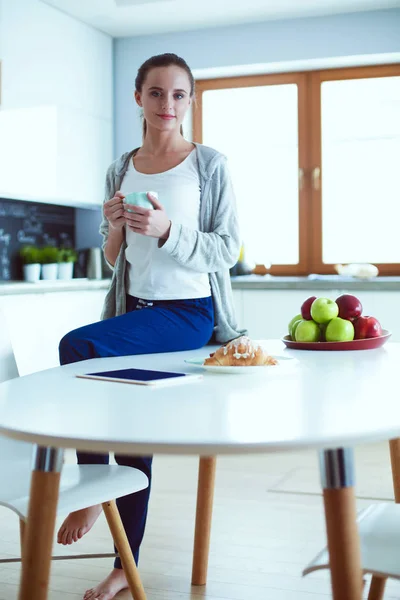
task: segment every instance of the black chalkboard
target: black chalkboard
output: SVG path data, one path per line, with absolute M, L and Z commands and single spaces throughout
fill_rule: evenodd
M 25 245 L 46 246 L 44 245 L 71 247 L 75 247 L 75 208 L 49 204 L 6 199 L 0 198 L 0 280 L 15 280 L 22 279 L 22 267 L 19 257 L 19 249 Z

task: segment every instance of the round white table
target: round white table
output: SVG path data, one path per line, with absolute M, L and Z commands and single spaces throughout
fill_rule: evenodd
M 365 351 L 321 352 L 287 350 L 280 340 L 262 341 L 269 353 L 297 358 L 290 368 L 270 367 L 255 374 L 233 375 L 205 372 L 202 380 L 175 386 L 157 388 L 76 378 L 76 374 L 131 367 L 198 373 L 198 368 L 185 363 L 183 359 L 207 356 L 212 347 L 190 352 L 95 359 L 47 370 L 0 384 L 0 433 L 10 437 L 35 443 L 37 447 L 32 479 L 31 498 L 34 494 L 37 501 L 30 506 L 19 600 L 45 600 L 48 592 L 27 579 L 34 571 L 34 565 L 44 561 L 50 566 L 50 556 L 40 552 L 34 542 L 38 516 L 34 508 L 46 501 L 41 496 L 53 486 L 58 490 L 58 478 L 53 476 L 61 469 L 63 448 L 148 455 L 154 453 L 194 454 L 206 457 L 222 454 L 292 451 L 297 449 L 314 448 L 320 450 L 321 477 L 324 494 L 333 596 L 334 600 L 360 600 L 362 592 L 359 545 L 356 522 L 352 447 L 359 443 L 396 438 L 400 435 L 400 408 L 397 385 L 400 362 L 400 344 L 389 343 L 381 349 Z M 35 473 L 41 473 L 40 486 L 35 488 Z

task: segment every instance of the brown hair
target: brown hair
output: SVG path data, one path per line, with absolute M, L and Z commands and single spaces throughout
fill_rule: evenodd
M 190 68 L 184 59 L 173 53 L 166 53 L 153 56 L 146 60 L 139 68 L 135 81 L 135 90 L 141 94 L 143 85 L 146 79 L 148 74 L 153 68 L 162 67 L 176 66 L 184 70 L 188 74 L 190 85 L 190 97 L 193 97 L 195 92 L 195 83 L 193 75 Z M 143 139 L 145 138 L 147 127 L 146 121 L 143 117 Z M 181 124 L 180 132 L 183 134 L 183 129 Z

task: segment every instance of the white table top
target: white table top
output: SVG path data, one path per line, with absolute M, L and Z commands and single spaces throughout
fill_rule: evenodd
M 384 440 L 400 436 L 400 402 L 398 385 L 400 368 L 400 344 L 390 343 L 378 350 L 333 352 L 294 351 L 286 349 L 280 340 L 262 342 L 269 352 L 298 358 L 297 367 L 285 372 L 268 370 L 255 375 L 229 375 L 204 372 L 203 380 L 176 386 L 157 388 L 76 378 L 74 374 L 121 368 L 134 367 L 198 373 L 197 368 L 184 363 L 185 358 L 208 356 L 210 347 L 191 352 L 97 359 L 51 369 L 0 384 L 0 431 L 10 437 L 49 446 L 146 454 L 154 453 L 213 454 L 292 450 L 309 447 L 331 448 L 371 441 Z

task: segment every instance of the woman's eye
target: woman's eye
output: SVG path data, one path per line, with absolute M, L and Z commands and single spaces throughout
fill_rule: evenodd
M 151 92 L 151 96 L 154 97 L 159 97 L 161 96 L 161 92 L 154 90 Z M 179 100 L 184 98 L 184 94 L 178 93 L 174 95 L 175 100 L 176 99 L 180 99 Z

